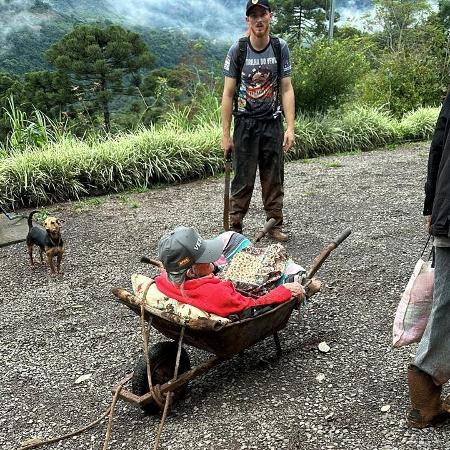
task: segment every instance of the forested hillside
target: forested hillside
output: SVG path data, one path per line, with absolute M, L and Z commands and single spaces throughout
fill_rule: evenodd
M 190 39 L 200 39 L 209 43 L 201 48 L 201 54 L 214 65 L 223 59 L 224 52 L 231 41 L 241 34 L 244 29 L 244 4 L 242 0 L 209 1 L 207 10 L 204 2 L 196 0 L 181 2 L 175 0 L 153 1 L 129 0 L 125 1 L 99 0 L 94 2 L 86 0 L 10 0 L 3 4 L 0 13 L 0 72 L 8 72 L 20 74 L 36 70 L 46 70 L 51 69 L 44 57 L 44 53 L 51 45 L 72 29 L 75 24 L 97 22 L 97 21 L 123 24 L 128 28 L 136 30 L 142 35 L 150 50 L 155 55 L 155 67 L 172 67 L 179 63 L 182 58 L 190 58 Z M 337 0 L 337 8 L 349 8 L 353 10 L 363 10 L 372 6 L 371 0 Z
M 85 1 L 75 2 L 67 0 L 47 3 L 37 0 L 33 2 L 12 2 L 0 11 L 0 72 L 8 72 L 20 74 L 38 70 L 47 70 L 51 68 L 44 56 L 45 51 L 54 43 L 71 30 L 75 24 L 98 22 L 117 23 L 126 22 L 125 18 L 119 16 L 108 6 L 107 2 L 89 2 Z M 192 45 L 199 40 L 204 43 L 199 51 L 209 62 L 211 67 L 216 67 L 223 58 L 229 43 L 221 40 L 210 42 L 197 33 L 189 33 L 182 28 L 174 29 L 163 29 L 148 25 L 141 24 L 127 27 L 140 33 L 155 58 L 155 67 L 173 67 L 185 59 L 189 59 L 192 55 Z

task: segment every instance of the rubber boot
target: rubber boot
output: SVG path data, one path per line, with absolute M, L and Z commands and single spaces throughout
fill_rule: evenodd
M 408 380 L 411 404 L 412 407 L 407 416 L 407 423 L 409 427 L 418 428 L 423 428 L 440 424 L 450 417 L 450 414 L 445 411 L 441 399 L 442 386 L 437 386 L 434 382 L 432 377 L 415 366 L 411 364 L 408 368 Z

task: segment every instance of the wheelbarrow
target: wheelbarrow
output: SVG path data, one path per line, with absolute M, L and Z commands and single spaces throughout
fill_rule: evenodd
M 186 322 L 174 314 L 167 313 L 152 313 L 146 310 L 141 299 L 121 288 L 115 288 L 112 293 L 124 304 L 140 315 L 144 339 L 144 355 L 138 361 L 133 372 L 113 386 L 112 390 L 114 395 L 141 408 L 148 413 L 164 412 L 162 422 L 171 404 L 183 396 L 190 381 L 268 337 L 273 336 L 277 354 L 282 354 L 278 332 L 286 326 L 293 310 L 299 306 L 298 300 L 293 298 L 258 316 L 232 322 L 223 323 L 202 318 L 190 320 Z M 314 260 L 302 283 L 306 284 L 311 279 L 332 251 L 350 235 L 351 230 L 347 229 L 325 247 Z M 213 355 L 195 368 L 191 367 L 189 356 L 183 345 L 190 346 L 207 351 Z M 145 322 L 148 322 L 148 328 L 153 327 L 172 341 L 159 342 L 148 349 L 148 337 L 145 331 Z M 123 387 L 131 380 L 132 391 Z

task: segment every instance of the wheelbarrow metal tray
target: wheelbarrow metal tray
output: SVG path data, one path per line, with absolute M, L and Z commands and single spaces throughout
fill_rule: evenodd
M 208 351 L 222 358 L 229 358 L 248 348 L 285 327 L 296 303 L 296 300 L 292 300 L 256 317 L 228 323 L 218 330 L 201 330 L 189 328 L 189 324 L 185 327 L 184 342 L 189 345 Z M 154 315 L 152 325 L 165 336 L 174 340 L 178 340 L 180 333 L 180 326 L 170 321 Z
M 281 304 L 272 309 L 258 316 L 224 324 L 218 324 L 213 321 L 198 319 L 182 323 L 177 316 L 163 313 L 154 314 L 145 309 L 144 312 L 146 321 L 151 320 L 151 325 L 165 336 L 176 341 L 180 335 L 181 327 L 185 324 L 185 330 L 183 342 L 188 345 L 210 352 L 221 358 L 229 358 L 248 348 L 285 327 L 293 310 L 297 303 L 296 298 Z M 135 296 L 122 289 L 114 289 L 113 293 L 119 300 L 139 315 L 141 314 L 140 300 Z

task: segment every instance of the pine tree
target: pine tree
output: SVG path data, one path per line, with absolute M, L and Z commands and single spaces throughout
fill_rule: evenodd
M 310 41 L 312 37 L 323 36 L 326 30 L 326 19 L 329 6 L 330 0 L 283 0 L 276 3 L 274 8 L 275 22 L 273 28 L 274 33 L 278 34 L 289 35 L 297 41 L 301 43 L 305 40 Z
M 124 81 L 138 82 L 141 69 L 151 67 L 153 63 L 153 57 L 148 50 L 140 35 L 115 25 L 106 26 L 96 25 L 82 25 L 76 27 L 48 50 L 46 56 L 50 63 L 63 72 L 67 73 L 70 77 L 79 100 L 92 103 L 96 107 L 102 110 L 105 129 L 110 131 L 110 103 L 115 95 L 130 93 Z

